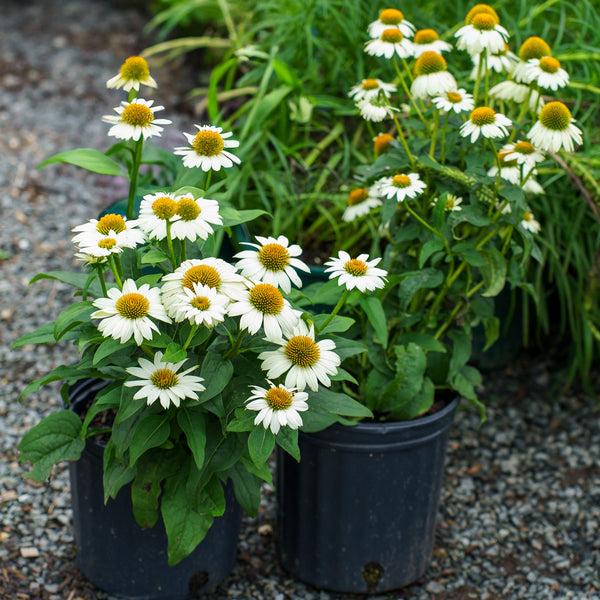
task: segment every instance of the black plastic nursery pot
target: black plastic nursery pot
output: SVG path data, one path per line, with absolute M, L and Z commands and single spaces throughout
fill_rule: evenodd
M 225 514 L 215 520 L 205 539 L 190 555 L 174 566 L 169 566 L 167 556 L 167 538 L 162 518 L 151 529 L 143 529 L 137 524 L 133 515 L 130 485 L 123 486 L 115 499 L 110 499 L 105 506 L 103 497 L 103 462 L 104 445 L 89 438 L 80 460 L 70 463 L 70 472 L 74 533 L 77 550 L 77 564 L 85 576 L 101 590 L 132 600 L 184 600 L 193 595 L 211 590 L 227 577 L 234 565 L 241 521 L 241 509 L 230 486 L 226 487 L 227 508 Z M 77 411 L 106 384 L 102 380 L 82 380 L 72 386 L 69 394 L 73 410 Z
M 319 433 L 300 433 L 299 444 L 302 459 L 299 463 L 281 450 L 277 456 L 277 524 L 278 554 L 282 567 L 293 576 L 317 587 L 339 592 L 362 593 L 384 592 L 402 587 L 418 579 L 428 566 L 433 550 L 436 518 L 442 482 L 448 433 L 459 399 L 457 398 L 436 413 L 407 422 L 367 423 L 350 426 L 335 425 Z

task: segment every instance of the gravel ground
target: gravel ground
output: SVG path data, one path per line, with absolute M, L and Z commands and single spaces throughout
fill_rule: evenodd
M 90 218 L 115 199 L 113 182 L 69 166 L 53 166 L 39 172 L 35 166 L 53 153 L 77 147 L 107 148 L 110 143 L 100 116 L 109 113 L 123 96 L 103 85 L 125 58 L 149 44 L 141 33 L 146 18 L 133 10 L 119 8 L 100 0 L 3 0 L 0 22 L 0 249 L 11 255 L 0 263 L 0 434 L 0 597 L 11 600 L 113 600 L 86 581 L 75 565 L 75 550 L 70 524 L 70 496 L 66 466 L 57 467 L 50 482 L 37 485 L 24 479 L 15 448 L 25 430 L 59 405 L 57 387 L 49 387 L 18 404 L 17 397 L 27 382 L 76 357 L 73 348 L 63 344 L 47 348 L 27 347 L 9 352 L 14 339 L 55 317 L 71 298 L 68 288 L 46 281 L 27 287 L 31 277 L 41 271 L 76 268 L 70 248 L 70 228 Z M 555 366 L 544 358 L 521 356 L 511 367 L 488 373 L 482 394 L 489 404 L 489 420 L 480 427 L 474 410 L 460 411 L 452 429 L 433 560 L 422 580 L 398 592 L 373 597 L 401 600 L 600 599 L 600 453 L 596 397 L 579 392 L 556 391 Z M 354 597 L 315 590 L 281 572 L 275 556 L 273 489 L 265 489 L 264 502 L 257 519 L 244 518 L 237 563 L 230 577 L 205 599 L 224 600 L 248 598 L 326 600 Z M 169 96 L 159 98 L 166 115 L 187 131 L 194 119 L 181 111 L 181 92 L 187 90 L 185 69 L 174 72 L 163 68 L 152 71 Z M 169 147 L 182 142 L 167 135 L 162 139 Z

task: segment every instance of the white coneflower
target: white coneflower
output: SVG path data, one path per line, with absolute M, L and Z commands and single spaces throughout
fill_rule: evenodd
M 111 231 L 106 235 L 95 232 L 80 234 L 80 241 L 78 247 L 79 252 L 85 255 L 90 255 L 96 258 L 107 257 L 111 254 L 117 254 L 122 252 L 126 248 L 133 248 L 137 245 L 131 242 L 131 238 L 125 231 L 118 233 Z
M 328 387 L 331 383 L 330 377 L 336 374 L 341 361 L 340 357 L 333 351 L 336 346 L 332 340 L 326 339 L 318 342 L 315 340 L 314 327 L 309 327 L 301 320 L 287 340 L 281 339 L 277 343 L 280 347 L 274 351 L 266 351 L 259 354 L 259 358 L 262 362 L 262 369 L 267 371 L 267 377 L 274 379 L 286 372 L 285 386 L 303 390 L 308 386 L 312 391 L 317 391 L 319 382 Z
M 387 177 L 383 178 L 377 182 L 377 192 L 388 198 L 396 197 L 397 202 L 402 202 L 407 198 L 414 198 L 422 194 L 426 188 L 426 184 L 422 181 L 417 173 L 410 173 L 406 174 L 398 174 L 391 177 Z
M 384 57 L 388 59 L 392 58 L 395 54 L 402 58 L 407 58 L 411 56 L 412 52 L 412 42 L 404 36 L 399 29 L 395 28 L 386 29 L 376 38 L 366 43 L 365 48 L 365 52 L 371 56 Z
M 284 299 L 279 289 L 268 283 L 250 284 L 250 288 L 237 293 L 228 309 L 229 316 L 240 316 L 240 329 L 246 329 L 249 333 L 254 334 L 263 326 L 267 340 L 276 340 L 291 332 L 297 324 L 300 313 L 292 308 L 288 301 Z
M 358 101 L 356 105 L 364 119 L 373 122 L 380 122 L 387 118 L 391 118 L 395 109 L 390 106 L 388 100 L 384 97 L 376 96 L 372 96 Z
M 536 149 L 530 142 L 524 141 L 519 141 L 515 143 L 505 145 L 502 149 L 506 154 L 505 160 L 510 161 L 515 160 L 520 165 L 524 165 L 527 169 L 536 167 L 535 166 L 544 160 L 544 154 Z
M 238 274 L 236 268 L 222 259 L 211 257 L 201 259 L 190 259 L 185 261 L 173 272 L 163 276 L 161 292 L 162 301 L 169 315 L 179 319 L 181 309 L 176 306 L 178 302 L 177 295 L 183 293 L 185 288 L 194 292 L 194 284 L 206 285 L 221 294 L 229 298 L 238 290 L 245 287 L 244 278 Z
M 199 167 L 205 172 L 211 170 L 218 171 L 222 168 L 228 168 L 242 161 L 227 149 L 234 148 L 240 146 L 238 141 L 228 139 L 233 132 L 222 133 L 222 127 L 194 125 L 199 131 L 194 135 L 183 132 L 190 146 L 186 147 L 176 147 L 173 154 L 183 156 L 183 166 L 191 168 Z
M 355 188 L 349 193 L 347 201 L 347 207 L 342 216 L 342 220 L 346 222 L 350 222 L 369 213 L 372 209 L 377 207 L 382 204 L 381 200 L 375 195 L 373 188 Z
M 180 293 L 171 296 L 169 305 L 171 315 L 175 322 L 189 321 L 192 324 L 213 327 L 220 322 L 224 321 L 230 299 L 229 297 L 218 293 L 217 289 L 198 283 L 192 283 L 190 287 L 183 287 Z
M 574 144 L 578 145 L 582 144 L 582 131 L 576 126 L 569 110 L 562 102 L 554 101 L 547 104 L 540 112 L 538 116 L 538 120 L 527 134 L 533 145 L 543 150 L 557 152 L 563 147 L 568 153 L 574 150 Z
M 176 215 L 177 219 L 173 222 L 171 229 L 171 234 L 174 239 L 187 239 L 193 242 L 197 239 L 206 240 L 213 232 L 211 225 L 222 225 L 222 220 L 219 214 L 219 206 L 218 201 L 204 198 L 194 199 L 192 194 L 175 197 L 176 207 Z
M 147 61 L 142 56 L 131 56 L 123 63 L 118 74 L 107 81 L 106 86 L 109 88 L 123 89 L 128 92 L 132 89 L 139 91 L 140 85 L 157 88 L 157 82 L 151 77 Z
M 161 240 L 167 238 L 167 222 L 172 221 L 176 218 L 177 203 L 175 201 L 173 194 L 162 192 L 145 195 L 140 204 L 139 217 L 137 221 L 138 225 L 150 239 Z
M 107 293 L 108 297 L 96 299 L 93 304 L 98 310 L 91 314 L 91 318 L 101 318 L 98 328 L 104 337 L 110 337 L 123 343 L 127 341 L 133 336 L 137 344 L 141 345 L 145 339 L 151 339 L 154 331 L 159 332 L 158 328 L 152 319 L 156 319 L 165 322 L 171 323 L 160 300 L 160 290 L 145 284 L 137 288 L 135 281 L 128 279 L 123 284 L 123 289 L 113 288 L 109 289 Z
M 503 101 L 514 102 L 518 104 L 529 101 L 529 108 L 532 110 L 545 106 L 545 102 L 538 92 L 532 89 L 527 85 L 510 80 L 500 82 L 489 90 L 489 97 Z
M 182 372 L 178 372 L 187 359 L 176 363 L 167 362 L 162 360 L 163 352 L 157 351 L 152 362 L 145 358 L 138 358 L 139 367 L 130 367 L 125 370 L 138 379 L 124 381 L 125 387 L 141 387 L 132 398 L 137 399 L 146 399 L 147 405 L 152 405 L 157 399 L 165 410 L 172 404 L 178 408 L 182 399 L 188 398 L 198 400 L 197 392 L 201 392 L 206 389 L 202 384 L 203 378 L 188 374 L 197 367 L 192 367 Z
M 457 197 L 452 194 L 447 194 L 445 202 L 445 212 L 453 212 L 462 211 L 462 207 L 461 205 L 463 200 L 462 197 Z M 432 207 L 436 205 L 438 201 L 438 198 L 434 198 L 431 203 Z
M 508 45 L 504 43 L 504 48 L 499 52 L 493 54 L 489 54 L 486 58 L 486 62 L 488 71 L 493 71 L 497 73 L 511 73 L 519 60 L 517 56 L 509 50 Z M 474 65 L 470 75 L 471 79 L 476 79 L 479 71 L 479 64 L 482 59 L 482 54 L 476 54 L 471 57 Z
M 369 37 L 374 38 L 380 37 L 383 32 L 388 29 L 397 29 L 406 37 L 412 37 L 415 30 L 414 25 L 405 19 L 403 13 L 396 9 L 387 8 L 381 11 L 377 20 L 369 24 L 368 29 L 368 33 Z
M 412 48 L 414 57 L 417 58 L 427 51 L 432 51 L 439 54 L 453 49 L 451 44 L 440 39 L 438 33 L 432 29 L 424 29 L 416 32 L 412 41 L 413 45 Z
M 525 76 L 529 83 L 534 82 L 541 88 L 556 91 L 560 88 L 565 87 L 569 82 L 569 75 L 561 66 L 560 61 L 550 56 L 546 56 L 539 59 L 534 58 L 528 61 L 529 67 L 526 71 Z
M 361 83 L 353 86 L 348 94 L 355 102 L 363 99 L 368 99 L 381 93 L 388 97 L 398 89 L 394 84 L 387 83 L 375 78 L 369 78 L 367 79 L 363 79 Z
M 460 28 L 454 35 L 458 38 L 457 45 L 458 49 L 466 50 L 470 55 L 481 54 L 484 50 L 491 54 L 497 53 L 504 49 L 506 41 L 508 40 L 508 32 L 498 22 L 494 16 L 485 12 L 481 12 L 473 16 L 470 23 Z
M 291 291 L 291 281 L 298 287 L 302 287 L 302 282 L 295 269 L 299 269 L 306 272 L 310 272 L 310 268 L 298 258 L 302 252 L 301 247 L 295 244 L 290 245 L 288 240 L 284 235 L 277 238 L 256 236 L 257 244 L 247 242 L 243 243 L 258 250 L 245 250 L 236 254 L 235 258 L 240 259 L 237 265 L 243 275 L 252 281 L 268 283 L 276 287 L 280 287 L 286 294 Z
M 461 88 L 461 89 L 449 91 L 442 95 L 432 99 L 433 103 L 438 110 L 445 112 L 453 112 L 457 114 L 467 111 L 472 111 L 474 107 L 474 100 L 471 94 L 467 93 L 465 89 Z
M 454 78 L 447 70 L 447 64 L 444 58 L 438 53 L 431 51 L 426 51 L 420 55 L 415 64 L 414 70 L 415 78 L 411 85 L 411 92 L 414 97 L 419 98 L 427 98 L 445 94 L 457 88 L 457 84 Z
M 550 56 L 551 52 L 551 48 L 542 38 L 535 36 L 531 36 L 522 43 L 518 53 L 520 61 L 515 66 L 511 77 L 518 83 L 528 83 L 528 71 L 530 67 L 529 60 L 534 59 L 540 59 L 545 56 Z
M 500 177 L 505 180 L 521 188 L 526 192 L 534 194 L 541 194 L 545 193 L 543 187 L 533 178 L 537 174 L 537 170 L 531 167 L 521 166 L 513 156 L 515 154 L 503 149 L 498 154 L 500 165 Z M 494 165 L 488 172 L 488 176 L 496 178 L 498 174 L 498 166 Z
M 324 272 L 329 273 L 329 279 L 338 278 L 338 285 L 347 287 L 346 289 L 351 290 L 355 288 L 362 292 L 383 288 L 385 286 L 387 271 L 376 267 L 382 258 L 376 258 L 369 261 L 367 254 L 361 254 L 356 258 L 352 258 L 346 251 L 339 251 L 337 258 L 333 257 L 328 261 L 324 263 L 327 267 Z
M 480 136 L 493 139 L 505 137 L 508 133 L 507 127 L 511 126 L 512 121 L 500 113 L 496 113 L 493 109 L 484 106 L 474 109 L 471 113 L 469 119 L 460 127 L 460 135 L 464 137 L 470 136 L 470 142 L 475 142 Z
M 161 106 L 152 107 L 154 100 L 146 100 L 137 98 L 131 102 L 121 102 L 121 106 L 114 108 L 118 115 L 106 115 L 102 117 L 103 121 L 113 125 L 108 131 L 108 135 L 116 137 L 118 139 L 138 141 L 140 138 L 147 139 L 153 136 L 159 136 L 163 129 L 162 125 L 167 125 L 173 122 L 167 119 L 156 119 L 153 114 L 165 108 Z
M 77 233 L 72 240 L 74 244 L 79 245 L 87 239 L 89 239 L 89 234 L 96 234 L 102 237 L 108 237 L 112 232 L 120 236 L 120 245 L 132 248 L 145 242 L 144 232 L 137 228 L 138 222 L 134 220 L 128 220 L 124 217 L 120 215 L 111 213 L 105 215 L 98 220 L 92 219 L 86 223 L 73 228 L 73 232 Z
M 252 389 L 252 394 L 246 401 L 246 409 L 259 412 L 254 421 L 255 426 L 262 424 L 265 429 L 270 428 L 272 433 L 276 435 L 282 426 L 297 429 L 302 426 L 303 422 L 299 413 L 308 410 L 308 393 L 299 391 L 295 388 L 288 388 L 283 385 L 275 386 L 272 382 L 267 380 L 270 385 L 269 390 L 255 385 Z
M 541 226 L 539 222 L 535 218 L 532 212 L 526 210 L 523 216 L 523 220 L 520 222 L 520 226 L 524 229 L 532 233 L 536 234 L 541 231 Z

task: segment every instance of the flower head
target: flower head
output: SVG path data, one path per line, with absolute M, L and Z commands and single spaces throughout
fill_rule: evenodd
M 186 147 L 176 147 L 173 154 L 183 156 L 183 165 L 190 168 L 199 167 L 205 172 L 211 169 L 217 171 L 222 168 L 227 168 L 242 161 L 227 149 L 234 148 L 240 146 L 238 141 L 228 139 L 232 134 L 231 132 L 221 133 L 223 128 L 207 125 L 203 126 L 194 125 L 199 131 L 194 135 L 183 132 L 190 146 Z
M 154 101 L 137 98 L 130 102 L 121 102 L 121 106 L 114 108 L 118 115 L 106 115 L 102 117 L 102 120 L 113 125 L 109 130 L 108 135 L 121 139 L 127 140 L 131 139 L 136 141 L 143 137 L 144 140 L 154 136 L 159 136 L 163 129 L 160 125 L 168 125 L 172 121 L 165 119 L 155 119 L 154 113 L 165 108 L 161 106 L 152 107 Z
M 538 115 L 538 120 L 527 134 L 533 145 L 543 150 L 557 152 L 563 147 L 568 153 L 574 150 L 574 144 L 582 145 L 582 131 L 576 126 L 569 110 L 562 102 L 554 101 L 545 105 Z
M 536 234 L 541 231 L 541 226 L 539 222 L 535 218 L 532 212 L 528 210 L 523 214 L 523 219 L 520 223 L 520 226 L 524 229 L 532 233 Z
M 368 34 L 370 38 L 379 38 L 383 32 L 388 29 L 397 29 L 406 37 L 411 37 L 415 30 L 414 25 L 405 19 L 402 12 L 396 9 L 392 9 L 388 8 L 381 11 L 377 20 L 369 24 L 368 29 Z
M 298 287 L 302 287 L 302 282 L 295 269 L 299 269 L 306 272 L 310 272 L 309 266 L 297 258 L 302 252 L 301 247 L 295 244 L 290 245 L 288 239 L 282 235 L 277 238 L 256 236 L 258 244 L 250 243 L 245 243 L 245 245 L 254 247 L 258 250 L 245 250 L 236 254 L 235 257 L 240 259 L 237 265 L 243 275 L 252 281 L 267 283 L 280 288 L 288 294 L 291 290 L 291 281 Z
M 433 98 L 432 102 L 437 109 L 447 113 L 449 112 L 453 112 L 457 114 L 461 112 L 473 110 L 474 106 L 473 96 L 461 88 L 449 91 L 437 97 Z
M 416 76 L 411 85 L 411 92 L 414 97 L 419 98 L 426 98 L 441 95 L 456 89 L 457 85 L 456 81 L 452 75 L 447 71 L 447 65 L 445 60 L 439 53 L 432 51 L 425 51 L 420 55 L 415 64 L 414 71 Z
M 224 321 L 230 298 L 218 292 L 215 288 L 199 283 L 192 283 L 190 287 L 183 287 L 180 293 L 175 295 L 170 298 L 169 308 L 175 322 L 189 321 L 192 324 L 213 327 L 218 323 Z
M 125 231 L 118 233 L 110 230 L 106 235 L 95 232 L 79 235 L 80 240 L 78 250 L 83 255 L 88 255 L 97 259 L 107 257 L 111 254 L 117 254 L 122 252 L 126 248 L 134 248 L 136 244 L 132 242 L 131 236 L 127 235 Z
M 519 141 L 515 143 L 506 145 L 501 149 L 506 152 L 505 161 L 515 161 L 519 165 L 523 165 L 527 168 L 533 168 L 540 162 L 544 160 L 544 156 L 542 152 L 538 151 L 530 142 L 524 141 Z
M 374 143 L 373 148 L 375 156 L 378 157 L 388 151 L 390 146 L 390 142 L 394 140 L 393 136 L 387 133 L 380 133 L 375 137 L 373 141 Z
M 387 177 L 383 178 L 376 184 L 378 193 L 388 198 L 392 198 L 395 196 L 397 201 L 401 202 L 408 198 L 414 198 L 422 194 L 426 188 L 426 184 L 422 181 L 417 173 L 409 173 L 407 174 L 398 174 L 391 177 Z
M 191 194 L 175 197 L 176 207 L 176 220 L 173 222 L 171 230 L 172 237 L 176 239 L 187 239 L 193 242 L 197 239 L 206 240 L 213 232 L 211 225 L 222 225 L 222 220 L 219 214 L 219 205 L 217 201 L 203 198 L 194 199 Z
M 528 83 L 535 82 L 540 88 L 549 89 L 556 92 L 559 88 L 565 87 L 569 82 L 569 75 L 561 66 L 560 62 L 556 59 L 550 56 L 545 56 L 539 59 L 535 58 L 528 60 L 529 67 L 524 75 Z
M 150 239 L 161 240 L 167 238 L 167 223 L 173 220 L 176 216 L 177 205 L 173 194 L 161 192 L 145 195 L 141 201 L 138 222 L 139 226 Z
M 471 17 L 469 23 L 459 29 L 455 34 L 458 39 L 456 48 L 466 50 L 472 55 L 479 54 L 485 50 L 490 54 L 497 53 L 504 49 L 505 43 L 508 39 L 508 32 L 499 23 L 497 16 L 484 11 L 481 11 Z
M 532 89 L 527 85 L 510 80 L 505 80 L 492 87 L 489 91 L 489 96 L 494 99 L 514 102 L 519 104 L 528 100 L 530 109 L 534 111 L 536 107 L 543 107 L 545 102 L 538 92 Z
M 445 202 L 445 212 L 457 212 L 463 210 L 461 205 L 463 200 L 462 197 L 457 197 L 452 194 L 447 194 Z M 436 198 L 431 201 L 433 206 L 437 204 L 438 199 Z
M 127 92 L 133 89 L 138 91 L 141 85 L 145 85 L 149 87 L 157 87 L 156 81 L 151 77 L 147 61 L 142 56 L 131 56 L 123 63 L 118 74 L 107 81 L 106 86 L 109 88 L 122 88 Z
M 452 49 L 452 45 L 440 39 L 438 33 L 432 29 L 424 29 L 416 32 L 412 41 L 413 43 L 413 56 L 417 58 L 427 51 L 432 51 L 440 54 L 445 51 L 449 51 Z
M 372 78 L 368 79 L 363 79 L 361 83 L 353 86 L 348 94 L 353 100 L 358 101 L 364 99 L 368 99 L 381 93 L 388 97 L 398 88 L 393 84 L 386 83 L 378 79 Z
M 385 279 L 387 275 L 387 271 L 376 267 L 382 258 L 378 258 L 368 261 L 368 254 L 361 254 L 356 258 L 352 258 L 346 251 L 339 251 L 337 258 L 332 258 L 328 261 L 324 263 L 327 267 L 324 272 L 330 272 L 329 277 L 331 279 L 338 278 L 338 285 L 344 286 L 349 290 L 356 288 L 362 292 L 383 288 L 385 285 Z
M 141 387 L 134 395 L 134 399 L 146 399 L 147 405 L 151 405 L 158 399 L 164 409 L 168 409 L 171 404 L 178 408 L 182 399 L 189 398 L 198 400 L 197 392 L 201 392 L 206 389 L 201 383 L 203 378 L 187 374 L 197 367 L 192 367 L 182 372 L 178 372 L 186 360 L 176 363 L 167 362 L 162 360 L 163 352 L 157 351 L 152 362 L 145 358 L 138 358 L 138 367 L 130 367 L 126 369 L 127 373 L 138 378 L 124 381 L 125 387 Z
M 340 357 L 333 351 L 336 346 L 332 340 L 326 339 L 318 342 L 315 340 L 314 327 L 308 328 L 304 321 L 300 320 L 297 325 L 287 339 L 281 339 L 276 342 L 280 347 L 276 350 L 263 352 L 258 356 L 262 361 L 262 368 L 267 371 L 267 376 L 272 379 L 286 373 L 285 386 L 297 388 L 303 391 L 307 385 L 312 391 L 317 391 L 319 382 L 328 387 L 331 383 L 329 376 L 336 374 L 341 361 Z
M 460 129 L 460 133 L 464 138 L 469 136 L 472 143 L 476 141 L 480 135 L 487 138 L 500 138 L 505 137 L 508 133 L 507 129 L 512 123 L 508 118 L 500 113 L 496 113 L 493 109 L 484 106 L 474 109 L 471 113 L 468 121 L 463 124 Z
M 112 288 L 107 291 L 108 297 L 96 299 L 93 304 L 98 310 L 91 314 L 91 318 L 101 318 L 98 328 L 104 337 L 110 337 L 124 344 L 133 336 L 137 344 L 141 345 L 145 339 L 151 339 L 153 335 L 152 331 L 160 331 L 152 319 L 156 319 L 164 322 L 171 322 L 160 300 L 160 292 L 158 288 L 150 288 L 149 284 L 144 284 L 138 289 L 134 280 L 128 279 L 123 284 L 123 289 Z
M 268 283 L 252 284 L 249 289 L 241 291 L 236 295 L 228 310 L 228 314 L 233 317 L 240 316 L 240 329 L 246 329 L 249 333 L 256 334 L 262 325 L 267 339 L 275 340 L 292 331 L 297 324 L 300 314 L 292 308 L 287 300 L 283 298 L 281 291 L 276 287 Z
M 398 28 L 389 28 L 384 30 L 375 38 L 365 44 L 365 52 L 371 56 L 384 57 L 388 59 L 392 58 L 395 54 L 402 58 L 408 58 L 412 53 L 412 44 L 410 40 L 406 38 Z
M 259 412 L 254 421 L 255 426 L 262 423 L 265 429 L 270 428 L 273 434 L 277 434 L 282 426 L 287 426 L 293 429 L 298 429 L 303 423 L 299 413 L 308 410 L 308 393 L 297 391 L 297 388 L 288 388 L 283 385 L 275 386 L 272 382 L 267 380 L 270 385 L 268 389 L 257 386 L 251 388 L 252 394 L 246 401 L 246 409 Z
M 392 116 L 395 109 L 391 107 L 386 97 L 374 96 L 373 96 L 359 100 L 356 105 L 364 119 L 373 122 L 380 122 Z
M 355 188 L 349 193 L 347 201 L 347 207 L 342 216 L 342 220 L 346 222 L 352 221 L 359 217 L 366 215 L 374 208 L 378 207 L 382 204 L 381 200 L 375 195 L 373 188 Z
M 129 221 L 124 217 L 120 215 L 111 213 L 103 216 L 100 220 L 93 219 L 84 224 L 75 227 L 72 231 L 77 233 L 72 240 L 75 245 L 82 246 L 88 246 L 100 245 L 100 241 L 105 238 L 115 239 L 115 244 L 106 244 L 111 247 L 128 248 L 133 248 L 145 242 L 144 234 L 141 230 L 137 228 L 138 222 L 134 220 Z M 114 252 L 121 252 L 115 249 Z
M 497 73 L 501 73 L 505 72 L 509 73 L 513 71 L 515 65 L 518 61 L 518 57 L 509 51 L 508 45 L 505 43 L 503 49 L 495 53 L 487 55 L 485 61 L 488 72 L 493 71 Z M 481 54 L 476 54 L 471 57 L 474 66 L 470 75 L 471 79 L 476 79 L 479 71 L 479 62 L 484 59 Z
M 551 47 L 541 38 L 533 35 L 523 42 L 518 53 L 520 61 L 515 66 L 511 77 L 518 83 L 528 83 L 528 72 L 530 67 L 529 62 L 532 59 L 540 59 L 543 57 L 551 55 Z
M 190 259 L 185 261 L 173 272 L 165 275 L 162 279 L 163 283 L 161 290 L 162 301 L 169 315 L 177 320 L 183 320 L 180 313 L 183 309 L 180 305 L 179 295 L 184 293 L 185 288 L 195 293 L 194 284 L 205 285 L 230 299 L 239 289 L 244 287 L 244 278 L 237 273 L 236 268 L 220 258 L 209 257 L 202 259 Z

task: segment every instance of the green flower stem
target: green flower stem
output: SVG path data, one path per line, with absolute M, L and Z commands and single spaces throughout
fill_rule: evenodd
M 489 92 L 489 81 L 488 58 L 488 53 L 487 48 L 484 51 L 484 56 L 485 78 L 485 89 L 484 102 L 485 106 L 488 106 L 488 102 L 489 100 L 488 96 Z
M 206 193 L 210 185 L 212 173 L 212 169 L 209 169 L 206 174 L 205 180 L 204 183 L 204 190 Z
M 438 129 L 439 125 L 439 110 L 435 108 L 435 118 L 433 132 L 431 138 L 431 142 L 429 154 L 430 158 L 434 158 L 434 154 L 437 138 Z
M 482 64 L 481 58 L 479 61 L 476 78 L 473 94 L 474 106 L 477 107 L 478 105 L 478 99 L 482 73 Z
M 120 290 L 121 288 L 122 291 L 123 286 L 120 275 L 119 276 L 119 271 L 115 262 L 114 254 L 110 254 L 108 257 L 108 262 L 112 272 L 115 278 L 115 280 Z
M 346 288 L 337 303 L 333 310 L 319 328 L 317 328 L 316 333 L 318 333 L 324 329 L 332 320 L 343 306 L 345 303 L 350 293 L 350 290 Z
M 427 131 L 429 131 L 429 123 L 424 117 L 413 97 L 407 85 L 404 77 L 401 71 L 397 61 L 396 57 L 394 56 L 392 61 L 396 70 L 398 76 L 401 84 L 408 98 L 419 117 L 425 126 Z M 407 69 L 408 71 L 408 67 L 405 62 L 403 61 Z
M 198 328 L 198 326 L 195 322 L 191 327 L 190 332 L 182 348 L 184 350 L 186 350 L 191 342 L 192 339 L 196 332 Z
M 153 361 L 154 359 L 154 353 L 146 344 L 142 344 L 140 347 L 140 348 L 146 355 L 149 358 Z
M 181 262 L 183 262 L 187 260 L 187 243 L 186 239 L 182 239 L 180 244 L 181 250 Z
M 128 200 L 126 214 L 127 219 L 133 219 L 133 213 L 134 201 L 136 193 L 138 175 L 141 162 L 143 146 L 143 137 L 141 137 L 136 143 L 130 175 L 130 182 Z
M 246 333 L 246 330 L 240 330 L 237 338 L 233 344 L 230 350 L 224 355 L 224 359 L 227 360 L 236 356 L 239 352 L 241 344 Z
M 411 164 L 411 168 L 415 166 L 415 161 L 411 153 L 408 145 L 397 117 L 395 113 L 392 113 L 393 118 L 397 130 L 398 136 L 403 146 Z
M 177 262 L 175 258 L 172 239 L 171 234 L 171 224 L 170 220 L 166 220 L 166 234 L 167 242 L 169 253 L 169 258 L 171 262 L 173 269 L 177 269 Z
M 108 297 L 106 284 L 102 267 L 99 264 L 97 268 L 99 282 L 102 289 L 103 295 L 104 297 Z
M 445 163 L 445 142 L 447 127 L 450 115 L 447 111 L 445 118 L 442 130 L 441 140 L 440 145 L 441 145 L 440 149 L 441 155 L 441 164 L 444 165 Z
M 136 88 L 132 88 L 129 90 L 128 97 L 128 102 L 131 103 L 137 96 L 138 90 L 134 89 Z
M 411 215 L 421 223 L 425 227 L 441 239 L 444 245 L 446 252 L 450 257 L 451 251 L 444 236 L 427 222 L 410 207 L 408 200 L 405 200 L 403 204 Z

